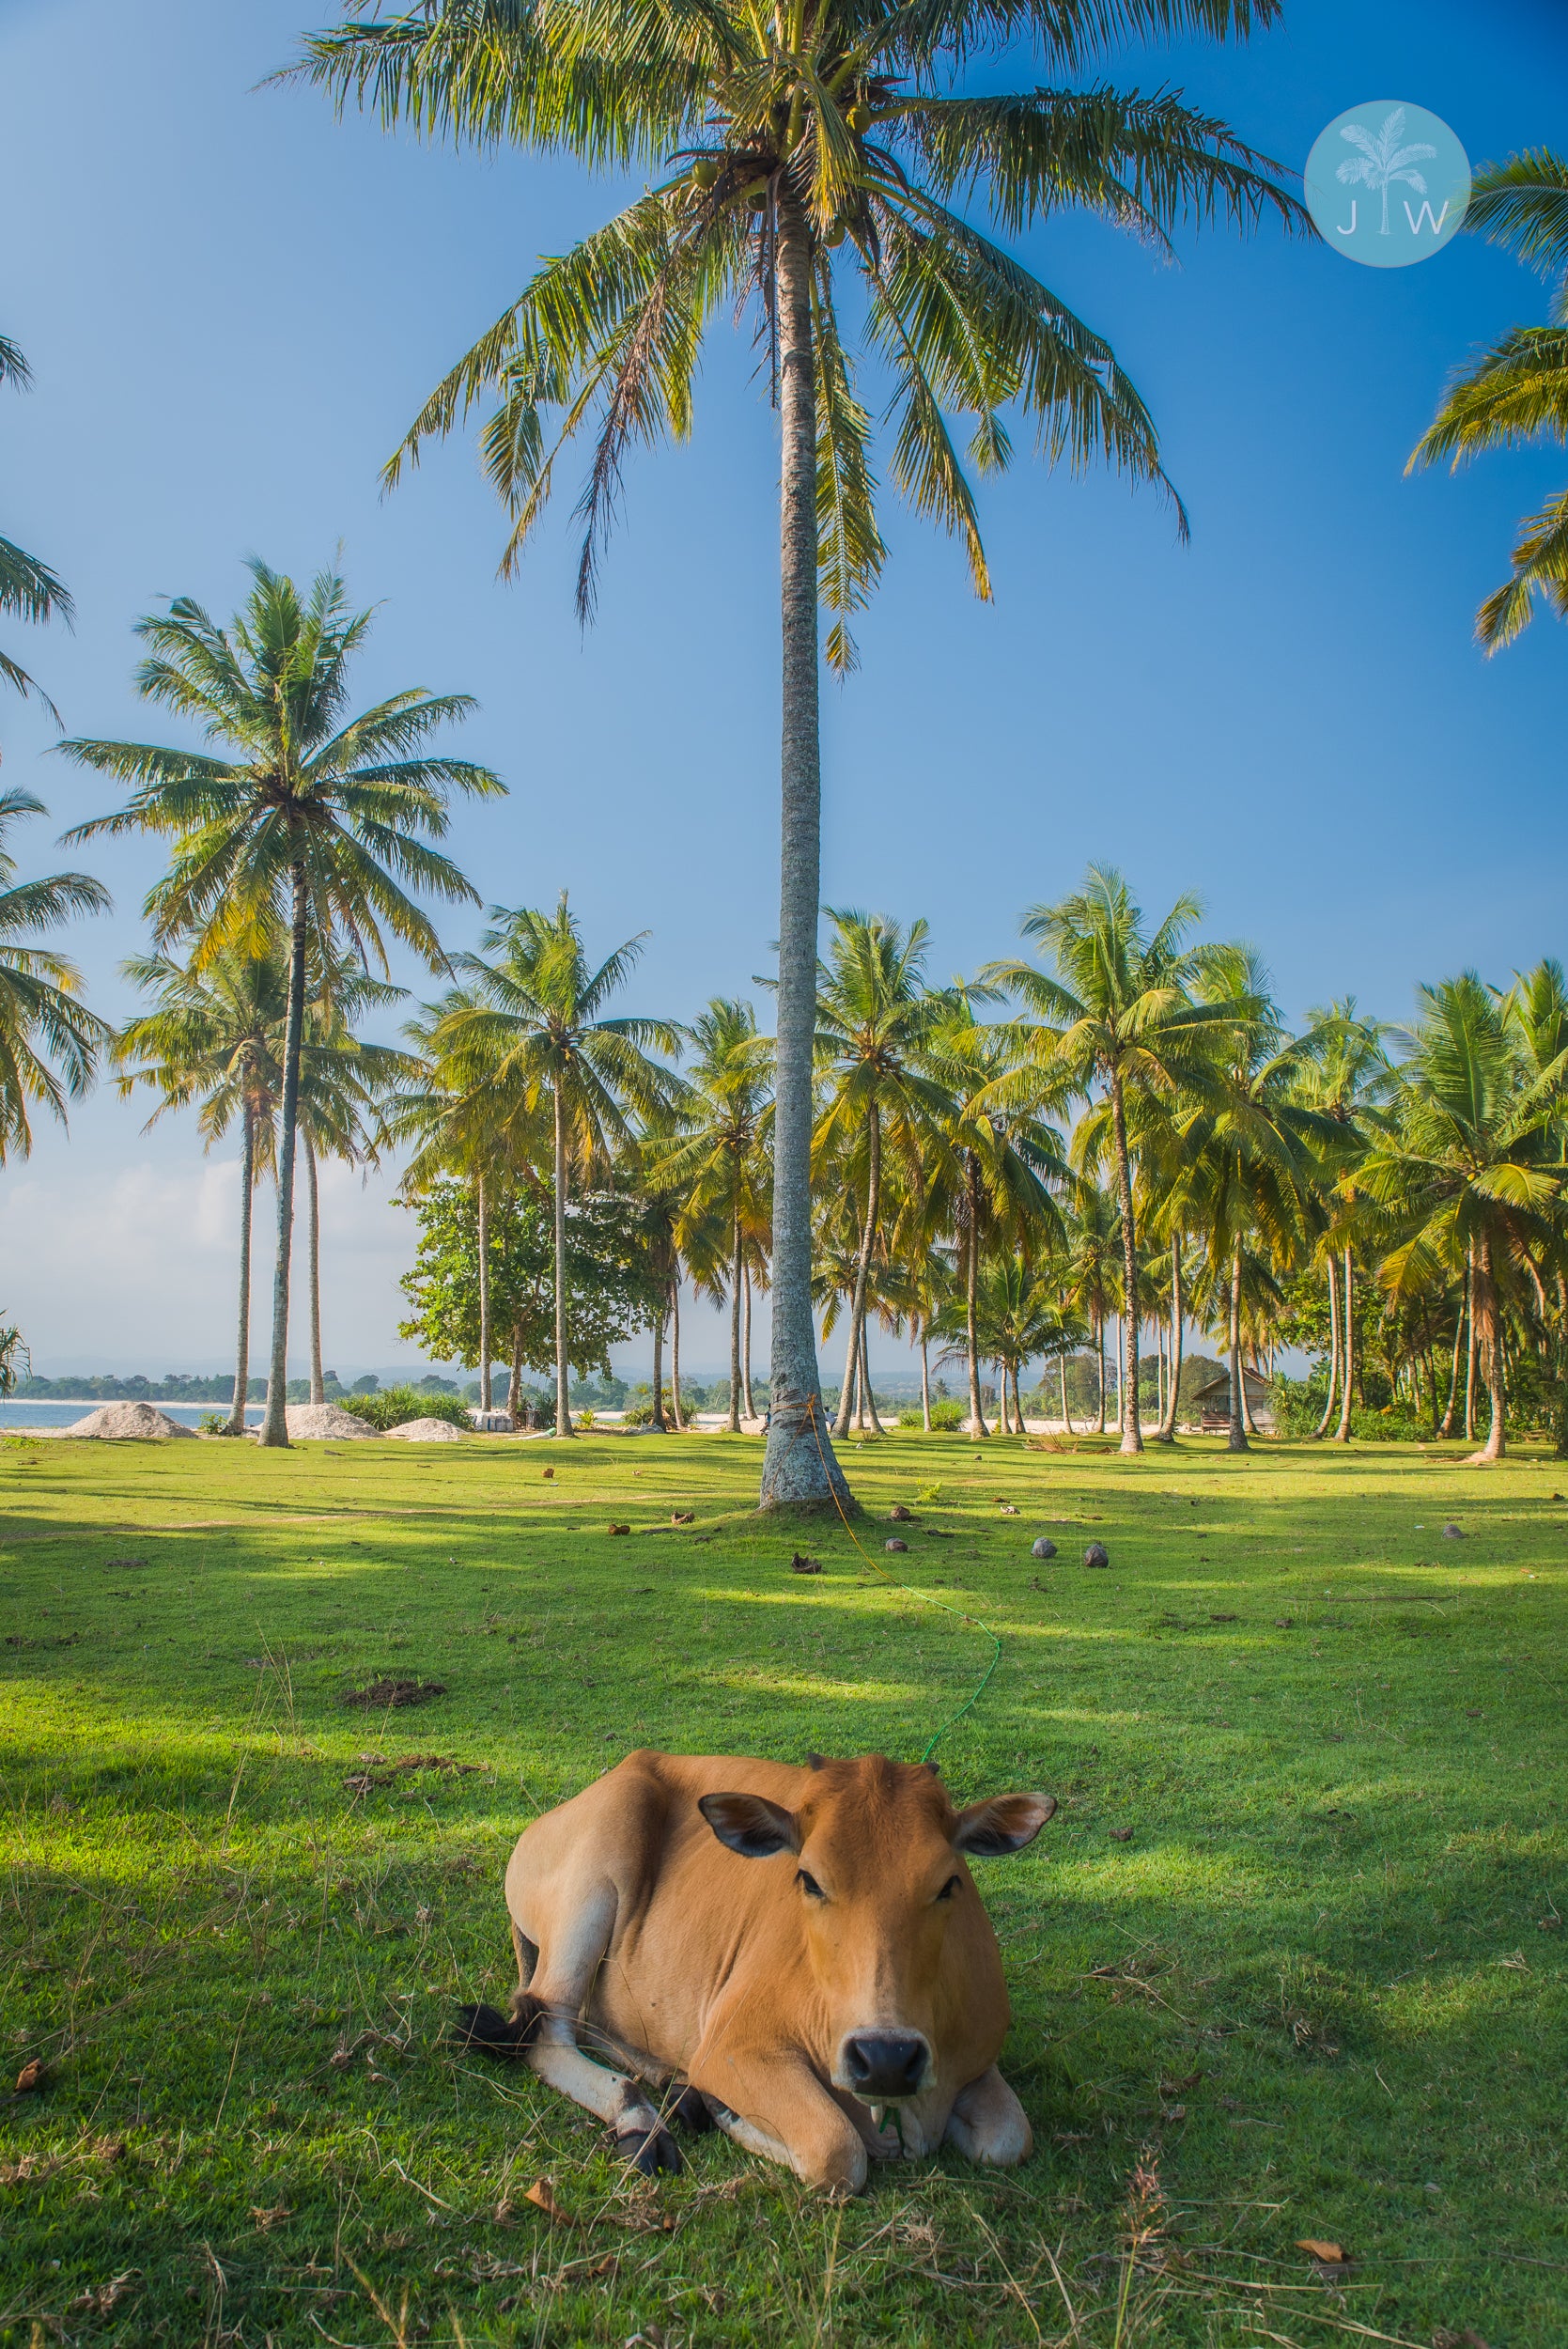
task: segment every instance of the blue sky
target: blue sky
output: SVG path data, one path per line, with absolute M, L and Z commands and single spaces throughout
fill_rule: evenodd
M 344 121 L 309 91 L 256 88 L 318 15 L 303 1 L 0 0 L 0 122 L 13 194 L 1 325 L 30 355 L 38 389 L 0 407 L 1 528 L 56 565 L 77 596 L 78 628 L 8 638 L 80 734 L 154 732 L 130 688 L 134 615 L 175 592 L 230 607 L 247 552 L 306 575 L 341 548 L 354 594 L 381 605 L 362 697 L 411 682 L 480 698 L 461 745 L 506 776 L 510 801 L 458 817 L 451 845 L 489 899 L 547 903 L 567 886 L 594 945 L 651 930 L 636 997 L 677 1017 L 763 970 L 776 918 L 776 459 L 774 426 L 750 339 L 720 328 L 705 364 L 693 442 L 635 459 L 593 630 L 576 628 L 569 493 L 509 585 L 494 578 L 503 528 L 467 439 L 432 454 L 409 487 L 382 500 L 376 473 L 430 385 L 550 254 L 601 219 L 617 191 L 565 164 L 452 156 Z M 973 601 L 958 551 L 889 500 L 887 583 L 861 625 L 862 672 L 824 693 L 824 899 L 930 920 L 939 977 L 1008 949 L 1022 908 L 1070 887 L 1090 857 L 1122 864 L 1151 911 L 1195 886 L 1213 932 L 1256 942 L 1291 1013 L 1343 991 L 1387 1018 L 1407 1014 L 1415 984 L 1472 963 L 1492 979 L 1562 945 L 1561 629 L 1546 620 L 1489 663 L 1471 646 L 1474 606 L 1503 577 L 1513 525 L 1568 469 L 1549 451 L 1492 459 L 1455 480 L 1402 470 L 1452 366 L 1511 321 L 1543 315 L 1542 287 L 1504 257 L 1465 237 L 1419 269 L 1372 272 L 1278 232 L 1187 240 L 1174 269 L 1090 222 L 1065 220 L 1019 241 L 1029 263 L 1112 342 L 1153 409 L 1194 534 L 1184 548 L 1159 502 L 1111 478 L 1051 476 L 1024 458 L 981 495 L 997 601 Z M 7 1174 L 5 1301 L 27 1327 L 40 1364 L 191 1365 L 227 1360 L 233 1174 L 175 1120 L 144 1139 L 134 1112 L 103 1093 Z M 1237 51 L 1198 48 L 1115 64 L 1121 82 L 1174 82 L 1296 172 L 1316 132 L 1346 105 L 1401 96 L 1442 115 L 1476 161 L 1568 135 L 1568 24 L 1552 0 L 1288 0 L 1285 26 Z M 396 1275 L 410 1254 L 405 1219 L 346 1173 L 329 1184 L 328 1354 L 342 1365 L 397 1360 Z M 116 965 L 138 943 L 153 851 L 108 844 L 92 856 L 119 909 L 75 941 L 101 1008 L 126 1008 Z M 9 701 L 0 711 L 6 778 L 39 790 L 60 829 L 108 803 L 101 786 L 52 757 L 42 713 Z M 43 864 L 53 826 L 23 836 L 24 870 Z

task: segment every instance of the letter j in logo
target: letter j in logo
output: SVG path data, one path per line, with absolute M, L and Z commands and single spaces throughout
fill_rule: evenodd
M 1394 100 L 1378 100 L 1346 110 L 1324 130 L 1312 146 L 1304 175 L 1306 206 L 1326 242 L 1350 259 L 1375 268 L 1401 268 L 1427 258 L 1451 241 L 1463 222 L 1472 185 L 1468 160 L 1458 138 L 1441 118 L 1416 105 Z

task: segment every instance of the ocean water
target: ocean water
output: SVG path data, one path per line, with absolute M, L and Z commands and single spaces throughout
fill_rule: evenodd
M 42 1428 L 69 1427 L 102 1406 L 95 1402 L 30 1401 L 12 1397 L 0 1403 L 0 1431 L 26 1432 Z M 195 1427 L 210 1412 L 228 1408 L 217 1404 L 189 1405 L 159 1402 L 152 1406 L 173 1421 Z M 247 1405 L 247 1422 L 252 1424 L 259 1423 L 265 1408 L 258 1403 Z

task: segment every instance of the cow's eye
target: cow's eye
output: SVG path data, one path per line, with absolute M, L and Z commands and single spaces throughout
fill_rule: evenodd
M 961 1888 L 961 1879 L 957 1875 L 954 1875 L 947 1881 L 936 1896 L 939 1902 L 951 1900 Z
M 818 1901 L 826 1900 L 826 1896 L 817 1881 L 807 1872 L 802 1869 L 798 1872 L 796 1880 L 808 1896 Z

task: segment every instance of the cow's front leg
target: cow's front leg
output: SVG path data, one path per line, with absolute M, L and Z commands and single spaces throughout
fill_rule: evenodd
M 994 2064 L 956 2096 L 945 2133 L 946 2140 L 970 2159 L 997 2166 L 1012 2166 L 1026 2160 L 1032 2147 L 1032 2129 L 1018 2099 Z
M 542 2012 L 524 2055 L 538 2077 L 612 2126 L 622 2153 L 644 2174 L 683 2168 L 679 2153 L 638 2080 L 593 2061 L 578 2046 L 579 2020 L 613 1936 L 618 1900 L 613 1885 L 604 1882 L 591 1890 L 543 1944 L 525 1995 Z
M 865 2185 L 869 2150 L 861 2131 L 802 2056 L 789 2054 L 722 2057 L 693 2075 L 722 2129 L 747 2152 L 789 2167 L 803 2183 L 837 2200 L 858 2192 Z

